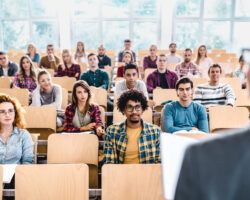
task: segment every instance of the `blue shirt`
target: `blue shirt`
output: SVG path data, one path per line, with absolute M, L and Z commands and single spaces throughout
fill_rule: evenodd
M 187 107 L 183 107 L 179 102 L 180 101 L 177 101 L 166 104 L 163 109 L 164 117 L 164 130 L 169 133 L 173 133 L 174 132 L 183 130 L 190 131 L 194 127 L 204 132 L 209 132 L 208 127 L 208 123 L 207 114 L 205 108 L 205 107 L 200 104 L 193 102 Z
M 33 160 L 34 155 L 33 152 L 33 147 L 34 145 L 31 136 L 27 130 L 21 129 L 15 127 L 12 133 L 8 139 L 6 144 L 5 144 L 0 136 L 0 164 L 31 164 Z

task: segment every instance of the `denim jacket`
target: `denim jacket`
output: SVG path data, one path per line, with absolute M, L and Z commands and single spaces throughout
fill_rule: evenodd
M 0 164 L 31 164 L 33 160 L 34 156 L 33 151 L 33 147 L 34 145 L 31 136 L 27 130 L 21 129 L 14 127 L 15 128 L 5 144 L 0 136 Z

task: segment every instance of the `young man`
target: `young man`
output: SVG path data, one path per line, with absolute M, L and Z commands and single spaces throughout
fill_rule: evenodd
M 105 54 L 106 52 L 106 50 L 103 45 L 100 45 L 98 48 L 98 55 L 97 55 L 99 63 L 98 64 L 99 68 L 102 69 L 103 69 L 107 66 L 111 67 L 111 59 Z
M 171 88 L 175 88 L 175 85 L 178 79 L 178 77 L 175 72 L 169 71 L 167 68 L 167 60 L 165 55 L 164 54 L 160 54 L 157 61 L 157 70 L 156 70 L 147 77 L 147 89 L 149 93 L 152 93 L 155 88 L 158 87 L 166 89 Z
M 122 80 L 116 83 L 115 90 L 115 96 L 118 97 L 124 92 L 129 90 L 134 89 L 142 92 L 147 99 L 148 99 L 148 94 L 146 86 L 144 82 L 140 80 L 138 80 L 138 69 L 136 65 L 132 64 L 129 64 L 125 66 L 124 71 L 124 76 L 125 80 Z
M 250 153 L 250 126 L 240 129 L 229 134 L 225 134 L 212 140 L 208 140 L 191 146 L 187 149 L 184 157 L 175 194 L 175 200 L 216 200 L 235 200 L 248 199 L 250 195 L 249 184 L 250 186 L 250 175 L 249 171 L 250 161 L 249 157 Z M 247 74 L 248 84 L 250 84 L 250 69 Z M 250 93 L 249 87 L 248 89 Z
M 210 66 L 208 73 L 210 80 L 208 83 L 197 86 L 195 90 L 194 97 L 194 101 L 203 105 L 207 107 L 214 105 L 228 105 L 233 106 L 235 103 L 235 95 L 230 85 L 228 84 L 220 83 L 220 78 L 222 71 L 221 66 L 217 64 L 213 64 L 215 65 Z
M 148 108 L 146 97 L 140 92 L 136 90 L 130 90 L 123 93 L 118 100 L 117 104 L 119 111 L 123 113 L 126 117 L 126 121 L 118 125 L 113 125 L 109 126 L 106 132 L 105 138 L 104 149 L 104 162 L 107 163 L 119 164 L 154 163 L 160 163 L 160 129 L 156 126 L 145 122 L 141 119 L 142 113 Z
M 131 48 L 132 46 L 132 41 L 129 39 L 125 39 L 124 42 L 124 50 L 120 51 L 118 55 L 118 62 L 122 62 L 122 59 L 124 51 L 131 51 L 134 59 L 134 62 L 136 62 L 136 56 L 135 52 L 133 52 Z
M 157 68 L 157 46 L 155 45 L 151 45 L 149 49 L 150 54 L 148 56 L 144 57 L 143 62 L 143 67 L 144 69 L 151 68 Z
M 181 62 L 181 58 L 180 56 L 176 54 L 176 47 L 177 49 L 176 43 L 170 43 L 169 48 L 170 53 L 171 54 L 167 55 L 167 62 L 171 64 L 177 64 Z
M 54 54 L 54 48 L 53 44 L 48 44 L 47 47 L 47 55 L 41 58 L 39 65 L 40 68 L 53 69 L 56 71 L 57 69 L 57 67 L 60 63 L 60 59 L 56 56 Z
M 15 76 L 16 72 L 17 74 L 18 69 L 18 65 L 15 63 L 11 61 L 9 61 L 7 54 L 4 52 L 0 51 L 0 77 L 3 76 Z
M 89 67 L 90 69 L 86 72 L 81 75 L 80 80 L 85 80 L 89 85 L 90 86 L 100 87 L 106 89 L 106 91 L 109 87 L 109 77 L 107 73 L 108 72 L 103 71 L 98 68 L 98 59 L 96 54 L 92 53 L 91 52 L 88 56 L 88 61 Z
M 176 66 L 175 70 L 178 76 L 180 77 L 187 76 L 191 78 L 194 77 L 198 77 L 199 75 L 199 71 L 197 65 L 195 64 L 191 61 L 192 57 L 192 50 L 188 48 L 184 50 L 184 62 Z
M 179 101 L 172 102 L 165 105 L 163 110 L 164 114 L 164 130 L 169 133 L 172 133 L 180 131 L 192 131 L 192 130 L 204 132 L 209 132 L 208 127 L 208 123 L 207 114 L 204 106 L 201 105 L 192 101 L 193 89 L 193 83 L 188 77 L 183 77 L 177 82 L 176 87 L 177 96 L 179 97 Z

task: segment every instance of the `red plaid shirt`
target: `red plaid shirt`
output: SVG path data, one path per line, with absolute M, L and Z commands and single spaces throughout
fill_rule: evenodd
M 71 77 L 75 77 L 77 78 L 75 79 L 79 80 L 80 74 L 80 65 L 76 64 L 72 64 L 70 68 L 69 69 L 66 65 L 65 68 L 66 69 L 62 70 L 62 65 L 59 65 L 57 70 L 57 74 L 55 76 L 59 77 L 66 76 Z M 78 72 L 78 76 L 76 77 L 76 75 Z
M 67 106 L 64 117 L 64 130 L 68 132 L 80 132 L 80 128 L 74 126 L 73 123 L 73 119 L 75 115 L 76 110 L 76 106 L 75 106 L 71 104 Z M 88 113 L 90 115 L 91 121 L 96 123 L 96 128 L 104 125 L 103 124 L 101 117 L 101 113 L 98 105 L 92 104 L 91 104 L 89 108 Z

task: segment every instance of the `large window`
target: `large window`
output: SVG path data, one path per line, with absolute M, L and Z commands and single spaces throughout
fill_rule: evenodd
M 54 1 L 48 0 L 0 0 L 0 49 L 8 50 L 9 49 L 26 49 L 28 42 L 34 42 L 39 49 L 44 49 L 47 43 L 52 43 L 58 47 L 59 45 L 59 34 L 57 21 L 56 17 L 57 15 L 55 7 L 56 5 Z
M 159 44 L 160 36 L 160 30 L 159 17 L 160 17 L 159 6 L 160 0 L 139 0 L 135 1 L 131 0 L 88 0 L 84 1 L 80 0 L 72 0 L 71 23 L 72 32 L 71 39 L 71 46 L 75 47 L 78 40 L 85 42 L 86 49 L 96 49 L 98 44 L 102 43 L 109 49 L 118 50 L 122 48 L 124 39 L 129 38 L 133 40 L 133 45 L 135 50 L 148 48 L 149 44 L 154 43 Z
M 239 52 L 242 47 L 250 47 L 250 43 L 247 39 L 247 35 L 249 35 L 250 23 L 250 1 L 246 0 L 229 0 L 225 1 L 211 0 L 177 0 L 173 22 L 173 32 L 172 39 L 175 40 L 180 48 L 184 48 L 188 47 L 193 48 L 197 48 L 197 45 L 204 43 L 211 49 L 213 48 L 226 49 L 230 51 Z
M 99 44 L 103 43 L 107 48 L 117 50 L 122 48 L 124 39 L 129 38 L 133 40 L 133 45 L 135 50 L 144 48 L 148 48 L 149 44 L 153 43 L 160 44 L 160 4 L 163 0 L 139 0 L 135 1 L 131 0 L 0 0 L 0 49 L 8 50 L 9 49 L 25 49 L 28 43 L 32 42 L 40 49 L 44 49 L 48 43 L 52 43 L 57 47 L 74 49 L 76 45 L 77 41 L 83 41 L 87 49 L 96 49 Z

